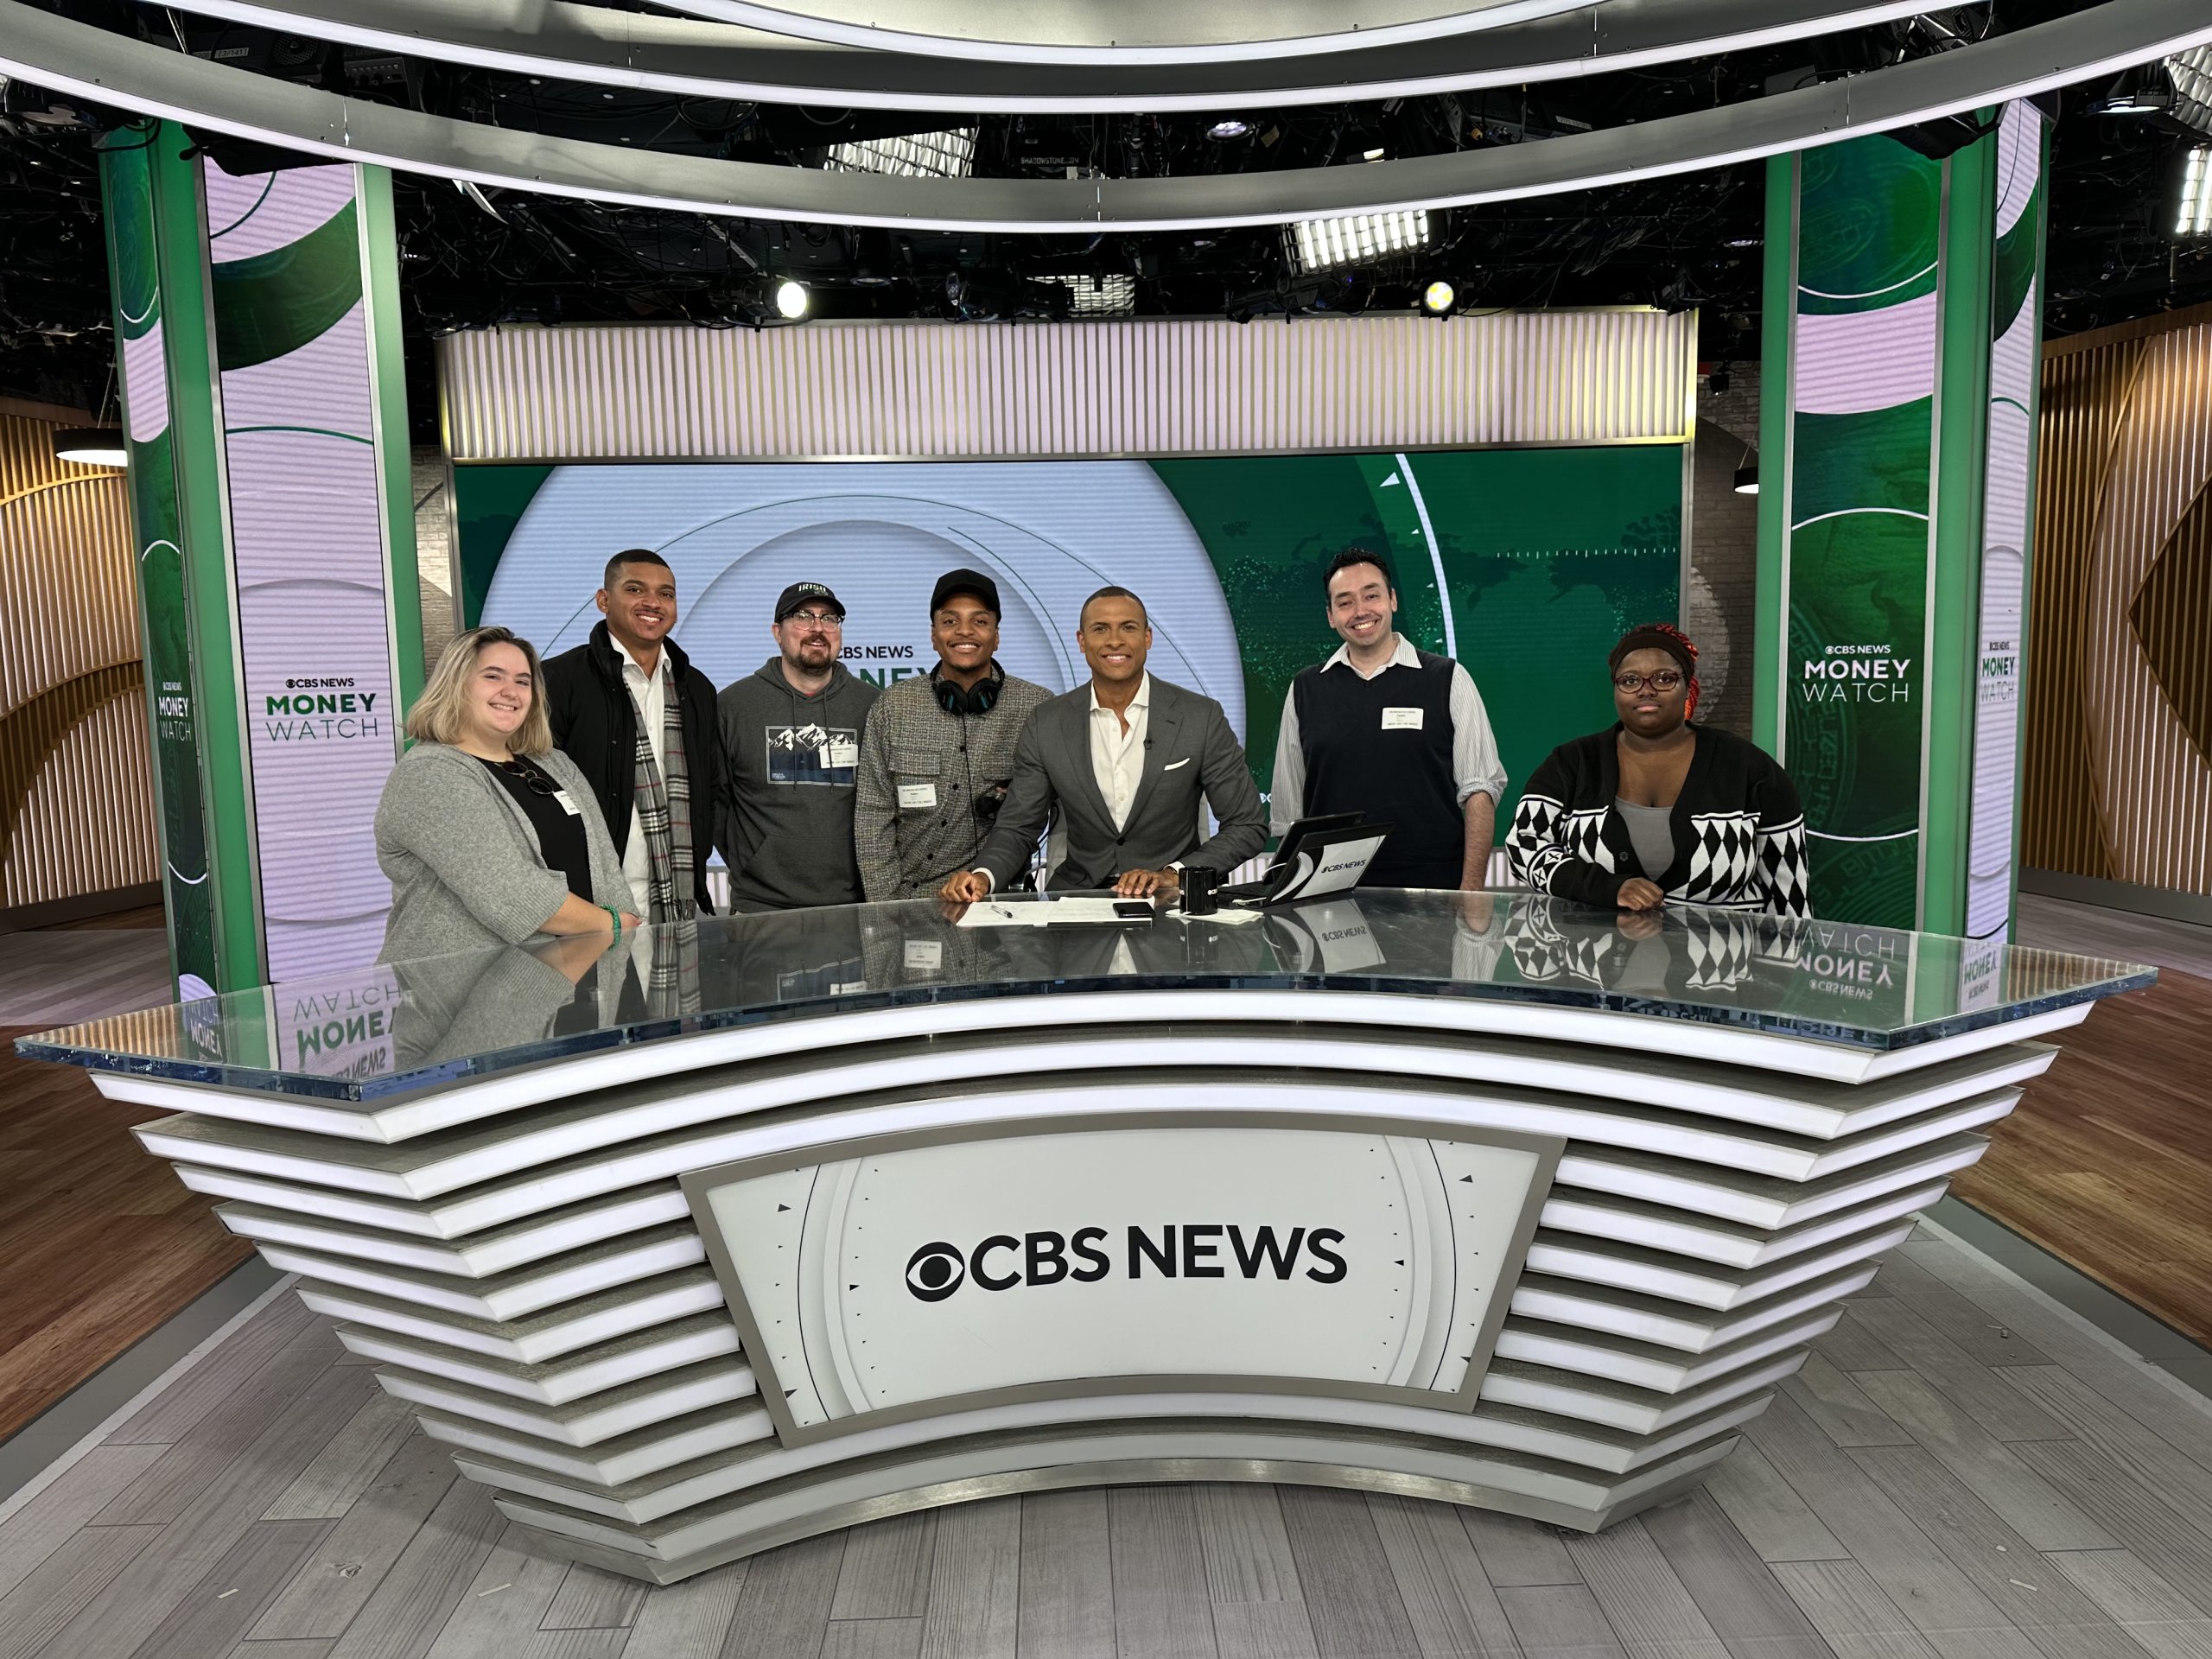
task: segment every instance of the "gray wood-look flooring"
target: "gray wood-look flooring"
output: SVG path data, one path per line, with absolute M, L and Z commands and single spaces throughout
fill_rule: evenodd
M 287 1292 L 0 1524 L 0 1659 L 1349 1659 L 1519 1655 L 1535 1659 L 2212 1659 L 2212 1406 L 2135 1361 L 1978 1255 L 1926 1231 L 1902 1249 L 1703 1490 L 1592 1536 L 1395 1496 L 1266 1486 L 1156 1486 L 1063 1492 L 950 1508 L 804 1541 L 662 1590 L 534 1555 L 492 1505 Z

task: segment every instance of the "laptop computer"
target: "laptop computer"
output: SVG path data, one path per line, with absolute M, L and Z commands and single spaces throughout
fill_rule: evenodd
M 1370 822 L 1359 812 L 1300 819 L 1285 835 L 1275 857 L 1261 880 L 1222 887 L 1217 896 L 1225 903 L 1267 906 L 1346 891 L 1355 886 L 1395 825 L 1387 822 Z

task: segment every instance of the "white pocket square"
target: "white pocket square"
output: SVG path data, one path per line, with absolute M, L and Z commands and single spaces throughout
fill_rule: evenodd
M 1186 757 L 1168 764 L 1162 768 L 1163 772 L 1173 771 L 1190 764 L 1190 757 Z

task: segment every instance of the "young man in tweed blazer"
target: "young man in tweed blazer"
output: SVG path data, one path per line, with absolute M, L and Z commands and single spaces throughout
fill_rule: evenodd
M 863 890 L 871 903 L 930 896 L 954 872 L 963 868 L 978 855 L 1013 774 L 1017 741 L 1032 711 L 1052 695 L 1042 687 L 1005 674 L 994 659 L 999 641 L 1000 597 L 993 578 L 965 568 L 949 572 L 936 583 L 931 603 L 931 641 L 939 658 L 928 675 L 900 681 L 885 690 L 869 712 L 856 777 L 855 841 Z

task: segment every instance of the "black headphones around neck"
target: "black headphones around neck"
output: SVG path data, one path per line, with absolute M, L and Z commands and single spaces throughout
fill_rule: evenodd
M 988 676 L 971 688 L 964 688 L 942 677 L 941 664 L 931 668 L 930 674 L 932 689 L 940 707 L 950 715 L 982 715 L 989 713 L 999 699 L 1005 683 L 1005 671 L 993 660 Z

